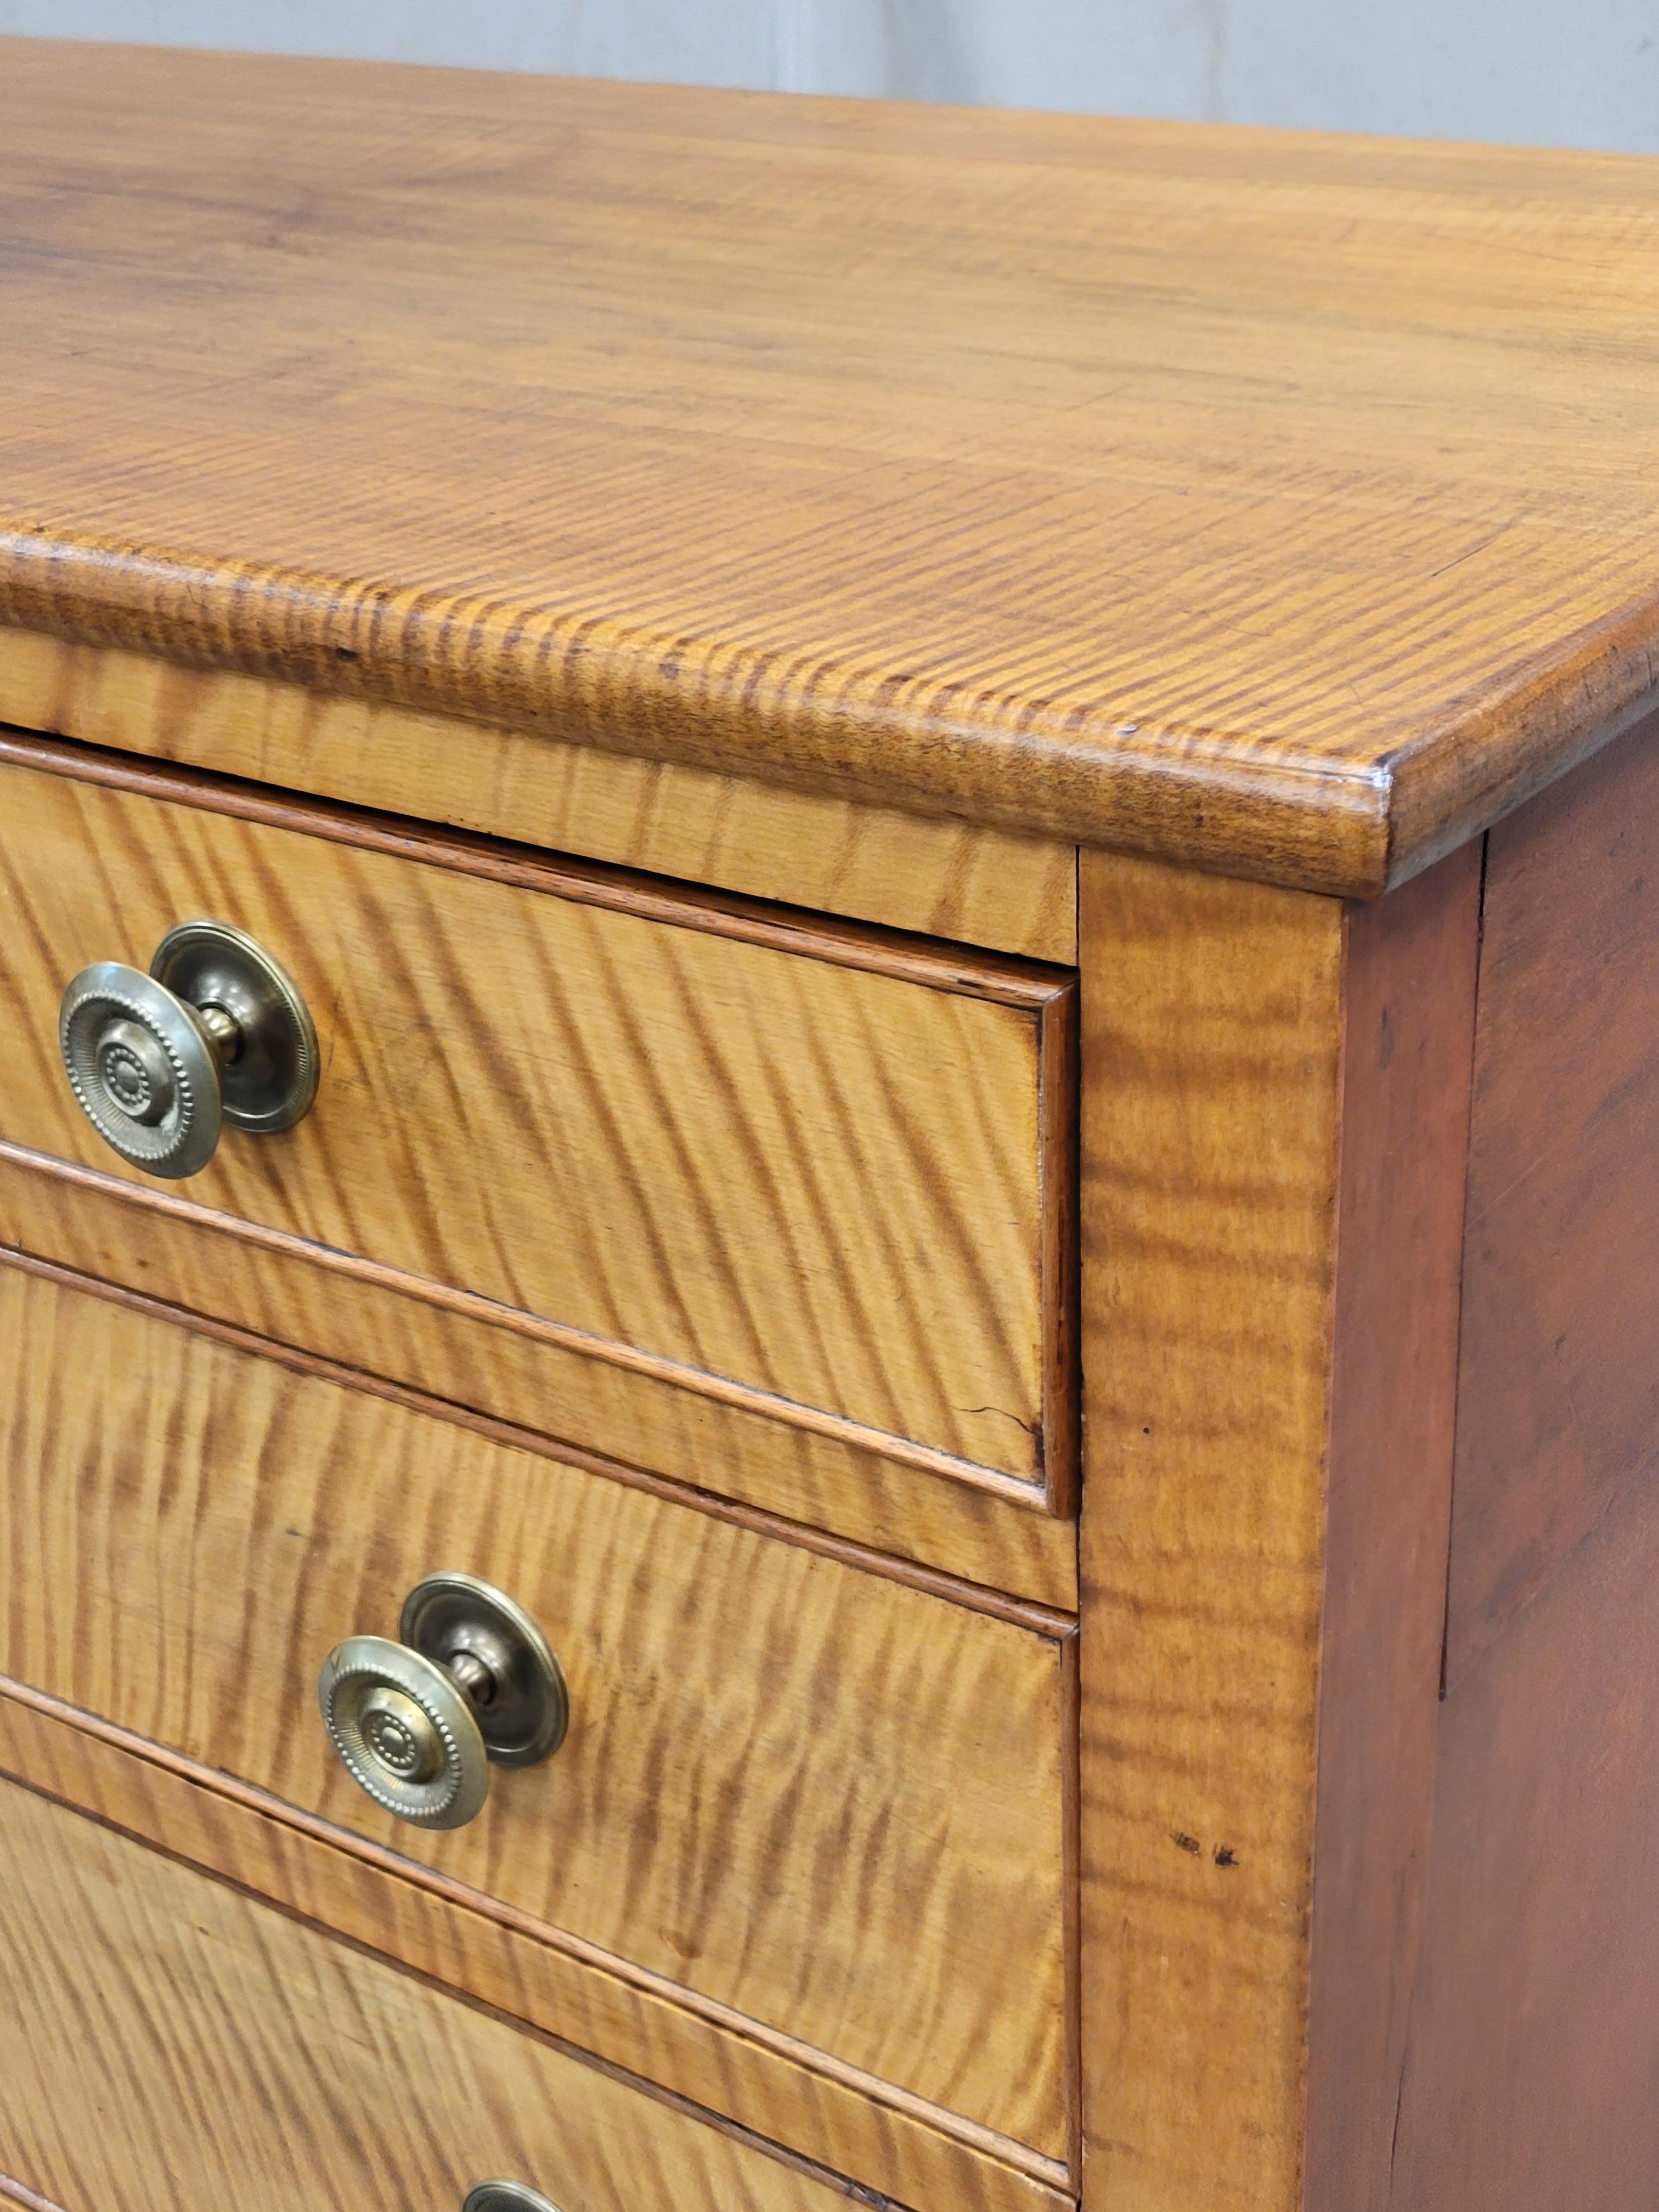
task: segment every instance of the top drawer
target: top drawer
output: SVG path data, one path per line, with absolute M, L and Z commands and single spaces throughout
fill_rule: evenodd
M 323 1266 L 359 1261 L 355 1279 L 524 1329 L 640 1387 L 702 1395 L 799 1434 L 1051 1511 L 1064 1506 L 1073 1448 L 1068 1378 L 1071 981 L 1065 972 L 730 902 L 388 820 L 15 740 L 0 748 L 0 1018 L 15 1040 L 0 1137 L 133 1182 L 145 1180 L 104 1145 L 76 1109 L 58 1059 L 57 1006 L 69 977 L 100 958 L 144 967 L 167 928 L 199 915 L 233 923 L 262 941 L 300 984 L 320 1033 L 322 1082 L 310 1116 L 279 1137 L 227 1133 L 209 1166 L 172 1192 L 228 1221 L 301 1242 Z M 618 1401 L 586 1443 L 650 1463 L 649 1428 Z M 565 1434 L 578 1392 L 552 1377 L 535 1424 Z M 662 1470 L 722 1489 L 719 1466 L 673 1464 Z M 457 1394 L 491 1400 L 487 1372 Z

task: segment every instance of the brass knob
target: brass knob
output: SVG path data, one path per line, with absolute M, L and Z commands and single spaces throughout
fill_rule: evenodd
M 508 2180 L 493 2179 L 477 2184 L 465 2197 L 461 2212 L 558 2212 L 558 2209 L 543 2195 L 524 2185 Z
M 303 1116 L 314 1100 L 319 1068 L 316 1034 L 302 997 L 283 969 L 253 939 L 228 925 L 198 920 L 170 930 L 157 948 L 148 974 L 112 961 L 94 963 L 72 979 L 60 1004 L 59 1037 L 64 1062 L 76 1099 L 97 1131 L 122 1158 L 160 1177 L 179 1178 L 198 1172 L 212 1158 L 223 1123 L 264 1133 L 286 1129 Z
M 569 1705 L 562 1671 L 536 1623 L 514 1601 L 485 1582 L 453 1572 L 428 1577 L 410 1593 L 402 1610 L 398 1642 L 368 1634 L 349 1637 L 328 1654 L 319 1678 L 319 1702 L 330 1739 L 353 1779 L 383 1808 L 417 1826 L 437 1829 L 458 1828 L 473 1819 L 486 1802 L 489 1763 L 519 1765 L 534 1763 L 556 1752 L 567 1731 Z

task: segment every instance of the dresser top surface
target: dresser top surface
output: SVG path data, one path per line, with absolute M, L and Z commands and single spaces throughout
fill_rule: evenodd
M 1457 843 L 1589 750 L 1659 686 L 1659 161 L 0 40 L 5 397 L 0 419 L 0 620 L 645 753 L 1143 852 L 1325 891 L 1370 895 Z

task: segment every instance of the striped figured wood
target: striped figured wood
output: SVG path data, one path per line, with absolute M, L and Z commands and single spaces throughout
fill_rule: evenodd
M 9 41 L 0 79 L 0 134 L 10 179 L 0 611 L 11 624 L 679 762 L 1329 891 L 1370 895 L 1447 850 L 1583 752 L 1654 685 L 1659 659 L 1659 385 L 1650 362 L 1659 167 L 1638 160 L 507 76 Z
M 1071 1704 L 1065 1640 L 291 1368 L 11 1265 L 0 1269 L 0 1399 L 8 1419 L 0 1548 L 7 1565 L 0 1671 L 137 1734 L 252 1784 L 537 1919 L 1055 2161 L 1068 2156 L 1066 1906 Z M 484 1812 L 453 1836 L 432 1836 L 382 1815 L 333 1759 L 314 1707 L 317 1668 L 335 1641 L 357 1631 L 393 1635 L 404 1592 L 435 1569 L 470 1571 L 507 1589 L 540 1620 L 568 1677 L 574 1718 L 565 1747 L 544 1765 L 496 1777 Z
M 191 669 L 140 653 L 0 628 L 0 722 L 231 774 L 753 896 L 1069 965 L 1076 959 L 1076 857 L 1073 847 L 963 821 L 929 817 L 564 742 L 549 733 L 481 726 L 230 672 Z
M 1081 1567 L 1087 1611 L 1083 1664 L 1085 2124 L 1097 2167 L 1090 2211 L 1292 2212 L 1299 2184 L 1315 1765 L 1342 971 L 1342 911 L 1334 902 L 1091 855 L 1084 870 L 1085 1047 L 1091 1073 L 1085 1098 L 1085 1367 L 1090 1445 Z
M 510 1911 L 258 1791 L 17 1684 L 0 1679 L 0 1771 L 301 1915 L 846 2175 L 865 2190 L 927 2212 L 1063 2212 L 1073 2201 L 1047 2160 L 1006 2161 L 995 2143 L 848 2068 L 833 2068 L 790 2039 L 688 2005 L 671 1984 L 569 1939 L 550 1942 Z
M 7 1875 L 0 1888 L 0 2169 L 74 2212 L 456 2212 L 471 2185 L 499 2176 L 533 2184 L 566 2212 L 656 2212 L 659 2207 L 719 2206 L 721 2212 L 830 2212 L 846 2200 L 833 2178 L 783 2159 L 491 2012 L 469 2004 L 12 1784 L 0 1784 Z
M 450 1402 L 488 1406 L 492 1418 L 530 1432 L 556 1425 L 564 1448 L 627 1462 L 688 1490 L 718 1480 L 718 1496 L 807 1530 L 818 1529 L 921 1566 L 1073 1613 L 1078 1601 L 1075 1522 L 1031 1510 L 975 1483 L 918 1480 L 914 1468 L 826 1428 L 778 1422 L 742 1394 L 678 1388 L 615 1361 L 592 1358 L 477 1295 L 410 1296 L 404 1280 L 378 1267 L 275 1231 L 259 1231 L 155 1186 L 139 1186 L 0 1142 L 0 1244 L 136 1291 Z
M 1081 1960 L 1085 2212 L 1382 2212 L 1427 1852 L 1451 1488 L 1457 1303 L 1479 915 L 1479 851 L 1473 848 L 1365 908 L 1100 854 L 1082 866 L 1084 1348 L 1088 1452 L 1081 1526 Z
M 198 1204 L 389 1269 L 411 1296 L 459 1291 L 544 1325 L 562 1346 L 678 1387 L 720 1389 L 754 1411 L 808 1425 L 944 1479 L 980 1482 L 1036 1505 L 1063 1504 L 1071 1472 L 1069 985 L 1061 972 L 667 891 L 647 883 L 336 810 L 301 809 L 179 771 L 128 768 L 113 757 L 0 744 L 0 1020 L 17 1044 L 0 1136 L 138 1182 L 78 1112 L 58 1060 L 56 1006 L 70 976 L 101 957 L 142 964 L 173 922 L 203 913 L 247 929 L 289 967 L 313 1008 L 323 1044 L 322 1085 L 310 1115 L 281 1139 L 227 1137 L 186 1193 Z M 664 1470 L 719 1490 L 719 1465 Z

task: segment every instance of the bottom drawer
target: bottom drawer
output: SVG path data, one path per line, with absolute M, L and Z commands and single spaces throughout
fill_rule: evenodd
M 830 2212 L 846 2194 L 597 2068 L 15 1785 L 0 1784 L 0 2172 L 75 2212 L 446 2212 L 484 2178 L 527 2181 L 566 2212 L 656 2212 L 704 2205 L 728 2212 Z

